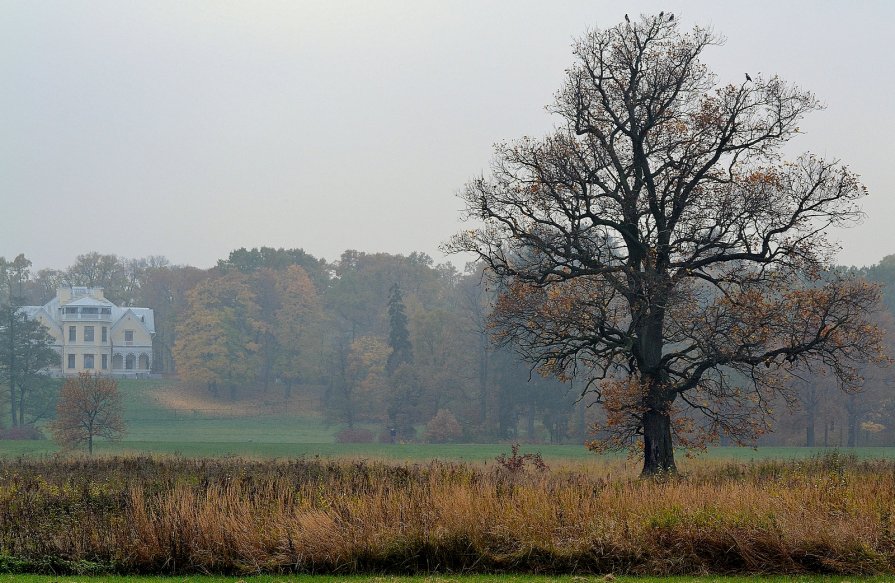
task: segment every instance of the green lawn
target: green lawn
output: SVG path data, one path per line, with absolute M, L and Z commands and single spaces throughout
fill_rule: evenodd
M 498 455 L 510 452 L 507 444 L 356 444 L 281 442 L 264 442 L 260 440 L 233 441 L 201 441 L 127 440 L 116 442 L 97 441 L 95 452 L 100 455 L 148 454 L 177 455 L 188 457 L 221 457 L 234 456 L 254 458 L 270 458 L 321 457 L 377 459 L 419 462 L 435 459 L 450 461 L 480 462 L 493 460 Z M 803 458 L 830 451 L 822 448 L 799 448 L 770 447 L 757 450 L 737 448 L 712 448 L 699 459 L 720 459 L 742 461 L 756 459 L 788 459 Z M 585 462 L 600 458 L 579 445 L 526 445 L 521 447 L 521 452 L 539 452 L 548 463 Z M 51 441 L 0 441 L 0 456 L 10 457 L 51 455 L 61 450 Z M 861 459 L 895 458 L 895 448 L 858 448 L 847 451 Z M 180 436 L 180 432 L 173 431 L 164 436 L 170 438 Z M 623 458 L 623 455 L 610 455 L 603 458 Z M 685 465 L 688 461 L 681 459 L 680 463 Z
M 122 393 L 128 429 L 127 440 L 116 442 L 97 441 L 96 451 L 100 454 L 152 453 L 201 457 L 234 456 L 273 458 L 287 458 L 303 456 L 376 458 L 415 461 L 436 459 L 466 461 L 488 461 L 509 450 L 507 444 L 335 444 L 335 435 L 340 428 L 314 416 L 305 418 L 283 415 L 264 415 L 253 417 L 229 417 L 196 410 L 174 411 L 160 405 L 158 394 L 170 381 L 160 380 L 122 380 L 119 385 Z M 772 447 L 756 450 L 748 448 L 720 447 L 710 449 L 703 457 L 745 461 L 762 458 L 789 458 L 806 457 L 827 451 L 822 448 L 792 448 Z M 522 452 L 539 451 L 548 462 L 595 460 L 596 456 L 580 445 L 545 445 L 523 446 Z M 0 441 L 0 456 L 29 456 L 54 454 L 60 449 L 50 440 L 40 441 Z M 895 448 L 859 448 L 848 451 L 862 458 L 895 458 Z

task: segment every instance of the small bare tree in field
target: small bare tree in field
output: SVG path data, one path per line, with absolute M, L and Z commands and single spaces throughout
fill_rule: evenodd
M 74 448 L 86 443 L 89 454 L 93 454 L 93 442 L 95 437 L 104 437 L 108 439 L 119 439 L 124 436 L 126 429 L 122 414 L 122 405 L 116 379 L 86 372 L 66 380 L 62 388 L 56 410 L 56 418 L 52 425 L 54 439 L 61 445 L 67 448 Z

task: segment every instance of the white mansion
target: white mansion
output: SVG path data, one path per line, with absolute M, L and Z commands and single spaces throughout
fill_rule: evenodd
M 149 373 L 152 361 L 152 337 L 154 333 L 154 314 L 152 309 L 136 307 L 119 307 L 103 297 L 103 288 L 73 287 L 57 288 L 56 297 L 42 306 L 25 306 L 21 308 L 29 318 L 37 320 L 44 324 L 55 341 L 53 346 L 60 355 L 59 367 L 50 370 L 55 374 L 70 375 L 85 371 L 117 375 L 136 375 Z

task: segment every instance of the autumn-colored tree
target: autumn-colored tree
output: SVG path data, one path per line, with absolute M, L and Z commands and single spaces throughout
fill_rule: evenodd
M 394 372 L 401 364 L 397 361 L 414 357 L 411 340 L 417 327 L 407 315 L 433 310 L 452 301 L 450 297 L 456 275 L 451 266 L 433 266 L 431 258 L 421 253 L 414 253 L 406 256 L 381 253 L 369 254 L 356 251 L 346 251 L 334 266 L 334 276 L 324 296 L 325 309 L 329 316 L 325 324 L 327 347 L 323 360 L 325 381 L 328 387 L 325 398 L 329 412 L 341 420 L 347 420 L 348 404 L 354 401 L 345 397 L 353 386 L 345 381 L 349 354 L 355 340 L 366 337 L 389 338 L 393 344 L 389 352 L 393 355 Z M 414 361 L 413 368 L 417 371 L 414 391 L 420 388 L 427 390 L 433 387 L 428 372 L 428 354 L 423 366 Z M 383 398 L 393 404 L 401 391 L 378 392 L 373 403 L 381 413 Z M 437 411 L 437 406 L 430 403 L 419 420 L 425 420 Z M 454 381 L 461 377 L 454 372 Z M 403 346 L 395 352 L 394 346 Z M 400 298 L 394 294 L 399 289 Z M 394 389 L 399 384 L 390 384 Z
M 291 249 L 263 247 L 248 250 L 244 247 L 233 251 L 229 255 L 227 260 L 218 260 L 218 269 L 226 273 L 235 269 L 248 275 L 262 269 L 269 269 L 275 271 L 284 271 L 290 266 L 297 266 L 303 268 L 318 290 L 325 290 L 330 280 L 329 266 L 325 260 L 315 257 L 307 253 L 302 249 Z
M 265 328 L 259 317 L 259 310 L 248 277 L 236 271 L 220 277 L 202 281 L 187 293 L 188 309 L 184 318 L 177 326 L 177 339 L 174 349 L 174 358 L 180 375 L 189 382 L 206 386 L 213 392 L 226 387 L 232 400 L 241 389 L 254 383 L 259 367 L 260 344 L 258 340 Z
M 414 349 L 413 366 L 423 387 L 419 408 L 423 420 L 450 404 L 458 415 L 462 409 L 470 413 L 477 412 L 470 397 L 473 393 L 479 397 L 476 383 L 479 378 L 477 367 L 479 363 L 479 335 L 474 332 L 471 336 L 467 328 L 468 323 L 454 306 L 440 306 L 427 309 L 417 304 L 411 306 L 411 336 Z
M 440 409 L 436 415 L 426 424 L 426 436 L 427 440 L 433 443 L 444 443 L 457 441 L 461 439 L 463 434 L 462 428 L 453 413 L 448 409 Z
M 317 376 L 320 357 L 322 309 L 316 290 L 306 271 L 297 265 L 293 265 L 276 275 L 275 291 L 279 298 L 278 307 L 274 313 L 273 334 L 277 344 L 276 350 L 275 367 L 276 375 L 284 385 L 287 397 L 295 384 Z
M 698 444 L 724 433 L 743 443 L 766 430 L 771 396 L 790 390 L 784 378 L 796 368 L 822 362 L 844 388 L 856 385 L 855 364 L 875 356 L 881 336 L 865 315 L 879 302 L 877 287 L 831 274 L 826 269 L 834 247 L 825 235 L 831 227 L 849 226 L 862 217 L 856 202 L 867 193 L 856 175 L 840 164 L 809 155 L 781 163 L 781 146 L 798 133 L 801 117 L 819 107 L 816 97 L 779 79 L 756 73 L 740 82 L 721 85 L 701 59 L 704 50 L 721 42 L 711 30 L 699 27 L 684 33 L 678 21 L 659 13 L 586 34 L 575 46 L 575 60 L 552 108 L 562 124 L 551 136 L 497 146 L 491 176 L 472 180 L 462 193 L 468 218 L 485 224 L 454 237 L 450 249 L 475 254 L 501 279 L 504 292 L 491 321 L 498 338 L 512 342 L 544 371 L 566 377 L 584 374 L 607 414 L 600 442 L 611 447 L 643 447 L 645 475 L 675 470 L 673 443 Z
M 153 354 L 152 365 L 155 370 L 174 373 L 176 369 L 173 354 L 177 336 L 177 323 L 183 321 L 189 313 L 188 292 L 201 281 L 210 277 L 208 272 L 194 267 L 161 265 L 147 268 L 141 281 L 137 305 L 150 306 L 154 311 L 155 333 L 153 337 Z
M 75 377 L 67 378 L 61 390 L 56 411 L 56 417 L 51 426 L 55 440 L 64 447 L 71 449 L 86 443 L 89 455 L 93 453 L 94 438 L 101 437 L 112 440 L 119 439 L 125 435 L 126 431 L 121 400 L 116 380 L 110 377 L 84 372 Z
M 442 300 L 454 277 L 453 266 L 433 266 L 430 256 L 420 253 L 413 253 L 407 256 L 382 253 L 370 254 L 349 250 L 333 265 L 335 276 L 327 290 L 325 302 L 328 308 L 338 319 L 338 326 L 347 332 L 352 342 L 357 337 L 371 334 L 384 336 L 388 335 L 389 317 L 387 311 L 392 286 L 396 285 L 400 288 L 403 302 L 418 301 L 428 307 Z
M 425 420 L 423 400 L 424 392 L 424 386 L 421 378 L 416 368 L 410 364 L 400 364 L 388 377 L 384 398 L 386 403 L 387 421 L 389 425 L 397 431 L 399 437 L 405 440 L 410 440 L 416 437 L 415 425 Z
M 380 338 L 373 336 L 366 336 L 357 339 L 352 344 L 348 359 L 348 379 L 363 403 L 364 409 L 369 413 L 374 413 L 381 410 L 381 404 L 383 400 L 383 393 L 387 379 L 386 368 L 387 358 L 390 350 L 387 344 Z
M 383 405 L 386 376 L 385 367 L 390 349 L 382 339 L 374 336 L 364 336 L 356 339 L 344 350 L 337 353 L 340 359 L 337 365 L 338 372 L 331 378 L 332 388 L 329 405 L 331 413 L 350 427 L 361 417 L 369 419 L 380 419 L 384 418 Z
M 277 326 L 275 318 L 281 304 L 282 298 L 277 288 L 278 272 L 266 267 L 248 273 L 247 282 L 253 292 L 258 309 L 257 316 L 259 320 L 259 333 L 257 337 L 259 364 L 257 375 L 258 383 L 262 392 L 266 393 L 275 380 L 277 362 L 280 352 L 280 347 L 275 332 Z

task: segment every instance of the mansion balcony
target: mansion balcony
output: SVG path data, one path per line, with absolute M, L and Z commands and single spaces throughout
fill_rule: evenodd
M 111 308 L 81 307 L 71 307 L 67 306 L 62 308 L 61 321 L 91 321 L 112 322 L 112 312 Z

